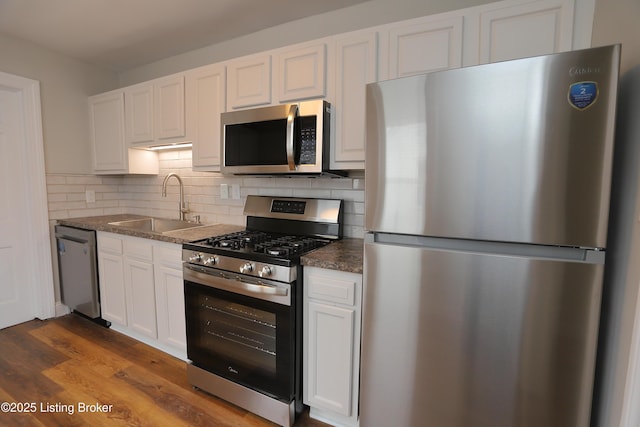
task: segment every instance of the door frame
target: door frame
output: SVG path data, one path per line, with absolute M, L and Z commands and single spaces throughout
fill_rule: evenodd
M 34 262 L 28 272 L 30 276 L 27 285 L 32 286 L 31 293 L 35 298 L 34 316 L 43 319 L 55 317 L 55 302 L 50 231 L 48 213 L 41 108 L 40 85 L 38 81 L 0 71 L 0 88 L 20 93 L 22 103 L 22 113 L 24 120 L 24 146 L 26 163 L 24 172 L 24 178 L 30 195 L 26 199 L 27 209 L 24 213 L 26 234 L 30 253 Z

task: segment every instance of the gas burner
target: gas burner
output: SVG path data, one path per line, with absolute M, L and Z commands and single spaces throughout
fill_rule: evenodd
M 281 258 L 290 258 L 299 256 L 309 251 L 325 245 L 329 242 L 323 239 L 292 235 L 275 235 L 259 231 L 247 230 L 209 238 L 194 243 L 205 248 L 217 248 L 221 250 L 241 253 L 246 255 L 252 253 L 259 254 L 263 254 L 267 256 Z
M 238 268 L 233 264 L 231 271 L 240 271 L 244 274 L 265 275 L 264 265 L 299 266 L 301 256 L 342 237 L 342 200 L 287 198 L 260 196 L 247 196 L 244 213 L 247 217 L 246 230 L 182 244 L 184 252 L 183 259 L 190 264 L 197 264 L 210 268 L 223 269 L 229 258 L 244 261 Z M 304 210 L 296 208 L 304 205 Z

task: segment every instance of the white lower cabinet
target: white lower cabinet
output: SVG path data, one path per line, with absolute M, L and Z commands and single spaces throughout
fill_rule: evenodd
M 125 299 L 123 248 L 122 238 L 113 237 L 107 233 L 98 232 L 98 259 L 99 279 L 102 317 L 106 320 L 110 321 L 114 324 L 126 326 L 127 322 L 126 304 Z
M 158 334 L 158 340 L 165 345 L 173 347 L 182 351 L 186 351 L 186 333 L 184 295 L 184 288 L 181 258 L 182 254 L 181 245 L 158 243 L 154 247 L 154 266 L 156 297 L 156 307 Z
M 106 320 L 111 321 L 113 329 L 160 349 L 182 359 L 186 359 L 186 336 L 181 257 L 181 245 L 98 231 L 98 261 L 102 317 Z
M 359 369 L 360 349 L 362 275 L 312 267 L 304 267 L 304 326 L 303 397 L 304 403 L 310 406 L 310 416 L 337 426 L 358 426 Z
M 155 311 L 155 291 L 153 267 L 153 250 L 151 240 L 138 238 L 123 238 L 124 253 L 123 257 L 125 297 L 126 302 L 128 325 L 134 331 L 153 339 L 157 338 L 157 332 Z

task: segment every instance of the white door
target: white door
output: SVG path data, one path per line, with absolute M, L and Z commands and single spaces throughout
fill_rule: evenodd
M 39 92 L 36 82 L 0 72 L 0 329 L 38 317 L 44 318 L 52 316 L 54 312 L 50 241 L 46 210 L 46 188 L 44 184 L 44 172 L 40 115 Z
M 28 283 L 24 283 L 24 272 L 30 268 L 27 262 L 26 240 L 23 232 L 29 225 L 21 223 L 26 206 L 24 202 L 26 191 L 24 180 L 24 154 L 23 143 L 24 139 L 20 104 L 20 93 L 8 90 L 0 90 L 0 201 L 0 268 L 0 329 L 35 318 L 34 300 L 31 287 Z

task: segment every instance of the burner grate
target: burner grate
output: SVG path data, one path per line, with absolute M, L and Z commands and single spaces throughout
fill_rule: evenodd
M 294 235 L 276 235 L 258 231 L 251 231 L 247 230 L 209 238 L 195 243 L 207 247 L 224 249 L 225 250 L 264 254 L 280 258 L 289 258 L 303 254 L 309 251 L 323 246 L 330 242 L 326 240 Z

